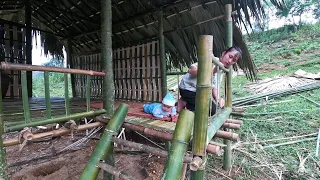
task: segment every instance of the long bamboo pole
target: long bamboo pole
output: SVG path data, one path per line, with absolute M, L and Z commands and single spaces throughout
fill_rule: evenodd
M 44 66 L 32 65 L 20 64 L 4 62 L 1 62 L 0 67 L 1 70 L 14 70 L 33 71 L 41 71 L 58 72 L 63 73 L 80 74 L 96 76 L 105 76 L 105 72 L 100 72 L 89 70 L 74 69 L 66 68 L 52 67 Z
M 162 95 L 161 99 L 166 95 L 167 91 L 167 82 L 166 69 L 166 65 L 165 48 L 164 36 L 163 31 L 164 31 L 163 26 L 163 11 L 161 10 L 159 11 L 158 22 L 159 40 L 160 55 L 161 71 L 161 85 L 162 83 L 161 90 L 162 91 L 161 94 Z
M 110 164 L 103 163 L 99 163 L 97 166 L 107 172 L 113 175 L 114 177 L 115 175 L 115 178 L 123 180 L 134 180 L 136 179 L 126 174 L 122 171 L 119 170 L 114 167 L 109 165 Z
M 88 113 L 90 110 L 90 105 L 91 107 L 90 102 L 91 98 L 90 100 L 91 96 L 91 77 L 89 74 L 87 77 L 87 82 L 86 97 L 87 111 Z
M 2 135 L 4 134 L 4 120 L 2 116 L 0 116 L 0 179 L 8 180 L 7 173 L 7 168 L 6 157 L 6 153 L 5 149 L 3 145 Z M 4 114 L 3 113 L 3 107 L 2 96 L 0 96 L 0 115 Z M 0 92 L 2 92 L 2 88 L 1 90 L 2 84 L 2 78 L 0 73 Z
M 65 73 L 64 76 L 64 88 L 65 104 L 65 108 L 66 116 L 69 116 L 70 114 L 70 108 L 69 95 L 69 91 L 68 86 L 69 88 L 69 82 L 68 73 Z
M 183 165 L 183 159 L 184 155 L 187 150 L 190 139 L 194 121 L 194 113 L 190 111 L 186 110 L 182 110 L 179 115 L 179 116 L 173 136 L 172 145 L 171 144 L 169 155 L 165 165 L 165 167 L 163 171 L 162 178 L 163 180 L 180 179 L 181 175 L 182 175 Z
M 207 139 L 208 122 L 209 112 L 209 107 L 211 100 L 211 88 L 212 66 L 213 36 L 209 35 L 203 35 L 199 37 L 198 50 L 198 65 L 197 86 L 196 90 L 197 92 L 196 97 L 195 118 L 194 127 L 193 131 L 194 131 L 193 135 L 192 148 L 193 154 L 197 156 L 205 162 L 206 157 Z M 191 175 L 192 179 L 199 180 L 204 179 L 205 171 L 205 163 L 203 163 L 201 167 L 196 171 L 192 171 Z
M 26 26 L 25 31 L 25 41 L 26 39 L 25 48 L 26 48 L 24 52 L 25 52 L 26 58 L 26 64 L 32 65 L 32 28 L 31 30 L 32 24 L 32 15 L 31 0 L 25 0 L 25 22 Z M 32 97 L 32 72 L 26 72 L 27 76 L 27 87 L 28 97 Z
M 46 117 L 47 119 L 51 119 L 52 115 L 51 112 L 51 108 L 50 93 L 49 82 L 50 84 L 49 79 L 49 72 L 44 72 L 44 80 L 45 90 L 45 94 L 46 110 Z
M 26 71 L 22 71 L 21 74 L 21 79 L 22 95 L 23 105 L 24 113 L 25 123 L 31 122 L 30 121 L 30 112 L 28 98 L 28 93 L 27 80 L 27 76 Z
M 94 116 L 102 114 L 104 114 L 106 111 L 103 109 L 100 110 L 87 112 L 73 114 L 73 115 L 61 117 L 56 118 L 48 119 L 41 121 L 36 121 L 24 124 L 20 124 L 13 126 L 7 127 L 5 128 L 5 132 L 9 132 L 21 130 L 25 127 L 32 127 L 56 123 L 64 122 L 70 120 L 75 120 L 83 117 Z
M 113 145 L 112 140 L 111 142 L 113 136 L 117 135 L 123 123 L 129 108 L 129 106 L 125 104 L 121 103 L 115 112 L 112 118 L 109 122 L 104 131 L 99 141 L 90 157 L 89 161 L 83 170 L 79 179 L 84 180 L 95 180 L 97 177 L 100 170 L 97 166 L 100 160 L 103 160 L 107 158 L 109 153 L 113 153 Z
M 232 4 L 226 4 L 225 6 L 226 26 L 226 45 L 227 47 L 231 47 L 233 42 L 233 32 L 232 15 L 231 17 L 232 9 Z M 232 66 L 229 67 L 229 72 L 227 72 L 226 83 L 226 107 L 233 109 L 232 108 Z M 229 140 L 224 139 L 224 143 L 226 146 L 224 150 L 223 169 L 230 169 L 231 167 L 231 158 L 232 152 L 231 145 L 231 141 Z M 225 129 L 225 130 L 230 131 L 230 130 Z

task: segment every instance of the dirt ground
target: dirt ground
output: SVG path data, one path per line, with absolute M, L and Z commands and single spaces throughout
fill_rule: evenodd
M 58 151 L 74 142 L 84 136 L 84 133 L 77 133 L 73 138 L 69 135 L 56 138 L 42 142 L 35 142 L 28 144 L 19 152 L 19 146 L 6 147 L 7 157 L 7 162 L 9 166 L 8 172 L 11 180 L 69 180 L 78 179 L 85 165 L 88 161 L 90 155 L 93 151 L 98 140 L 96 139 L 91 139 L 87 144 L 82 144 L 79 149 L 62 152 L 61 154 L 55 155 Z M 117 168 L 125 173 L 138 179 L 155 180 L 160 179 L 165 162 L 165 158 L 163 158 L 144 153 L 133 151 L 129 151 L 120 147 L 115 147 L 115 163 Z M 17 134 L 7 134 L 6 139 L 14 136 Z M 98 179 L 102 179 L 102 172 L 100 172 Z

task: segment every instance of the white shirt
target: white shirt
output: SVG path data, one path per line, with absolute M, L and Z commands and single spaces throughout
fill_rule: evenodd
M 181 80 L 179 86 L 179 88 L 190 91 L 195 92 L 196 92 L 197 78 L 196 76 L 192 76 L 190 73 L 186 73 Z M 221 73 L 222 71 L 222 70 L 218 70 L 212 78 L 212 87 L 218 89 L 218 79 L 220 84 L 222 77 Z M 198 63 L 195 63 L 190 66 L 198 66 Z

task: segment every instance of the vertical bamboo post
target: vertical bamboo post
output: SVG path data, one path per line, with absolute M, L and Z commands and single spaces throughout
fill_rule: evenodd
M 49 81 L 49 73 L 48 71 L 44 71 L 44 80 L 45 90 L 45 94 L 46 110 L 46 117 L 47 119 L 51 119 L 51 105 L 50 96 Z
M 21 79 L 22 95 L 23 105 L 24 113 L 25 123 L 30 122 L 30 112 L 28 98 L 28 94 L 27 79 L 27 75 L 26 71 L 21 71 Z
M 68 38 L 67 43 L 67 67 L 70 68 L 74 68 L 72 57 L 73 50 L 72 49 L 72 42 L 70 38 Z M 75 82 L 74 78 L 75 76 L 74 74 L 70 74 L 71 78 L 72 95 L 72 97 L 76 97 Z
M 69 116 L 70 114 L 70 107 L 69 96 L 69 92 L 68 85 L 69 87 L 68 80 L 68 73 L 64 73 L 64 82 L 65 88 L 64 86 L 65 94 L 64 92 L 65 98 L 65 106 L 66 116 Z
M 167 84 L 166 67 L 166 63 L 165 50 L 164 33 L 163 35 L 164 30 L 163 25 L 163 10 L 159 11 L 158 23 L 159 39 L 160 56 L 161 70 L 161 81 L 162 87 L 161 92 L 162 90 L 161 95 L 162 95 L 161 99 L 166 95 L 167 91 Z
M 193 144 L 192 149 L 194 155 L 199 156 L 205 161 L 206 157 L 206 147 L 208 123 L 209 109 L 211 98 L 211 93 L 212 61 L 213 36 L 209 35 L 203 35 L 199 37 L 198 50 L 198 68 L 196 97 L 195 116 L 194 128 L 193 139 Z M 192 179 L 202 179 L 204 176 L 204 165 L 197 171 L 192 171 Z
M 32 37 L 31 20 L 31 10 L 32 12 L 31 5 L 31 0 L 26 0 L 25 3 L 25 16 L 26 34 L 26 64 L 32 64 Z M 27 81 L 28 97 L 32 97 L 32 71 L 28 71 L 27 74 Z
M 111 0 L 101 0 L 101 55 L 103 66 L 102 66 L 105 73 L 103 84 L 103 106 L 106 111 L 108 116 L 112 115 L 114 111 L 114 82 L 113 80 L 114 78 L 112 62 L 112 7 Z
M 225 5 L 226 29 L 226 45 L 227 47 L 231 47 L 233 42 L 233 27 L 231 14 L 232 12 L 232 4 L 227 4 Z M 229 72 L 227 73 L 226 82 L 226 107 L 231 108 L 232 108 L 232 88 L 231 84 L 232 82 L 232 66 L 229 67 Z M 231 155 L 232 157 L 231 141 L 226 139 L 224 139 L 224 143 L 226 146 L 224 150 L 223 169 L 230 169 L 231 167 Z M 227 130 L 225 131 L 231 131 L 229 130 L 225 129 Z
M 114 111 L 114 99 L 115 95 L 114 92 L 115 88 L 114 83 L 113 64 L 112 47 L 112 0 L 101 0 L 101 61 L 103 69 L 105 73 L 103 80 L 103 106 L 106 111 L 107 116 L 111 117 Z M 114 166 L 115 162 L 114 161 L 114 155 L 112 151 L 104 159 L 109 165 Z M 111 180 L 115 178 L 110 173 L 104 172 L 104 179 L 108 179 Z M 114 149 L 113 148 L 113 144 L 112 142 L 110 148 Z
M 0 179 L 4 179 L 7 180 L 8 178 L 6 172 L 7 174 L 6 154 L 5 147 L 4 149 L 2 136 L 4 133 L 4 124 L 2 115 L 3 113 L 3 109 L 2 96 L 0 96 Z M 1 85 L 2 87 L 1 80 L 1 73 L 0 76 L 0 92 L 2 92 Z
M 129 106 L 125 104 L 121 103 L 115 112 L 112 118 L 109 122 L 104 131 L 99 141 L 90 157 L 89 161 L 83 170 L 79 179 L 82 180 L 95 180 L 99 174 L 100 168 L 97 166 L 100 161 L 105 159 L 110 156 L 109 155 L 110 153 L 113 154 L 113 146 L 112 137 L 117 135 L 123 123 L 129 108 Z
M 162 176 L 162 180 L 180 179 L 181 175 L 182 175 L 183 165 L 183 158 L 188 146 L 191 136 L 191 134 L 194 122 L 194 113 L 190 111 L 186 110 L 182 110 L 179 116 L 173 136 L 172 145 L 171 145 L 169 154 L 163 172 Z
M 90 110 L 90 105 L 91 91 L 91 76 L 89 75 L 87 75 L 87 83 L 86 98 L 87 107 L 87 111 L 88 113 L 91 109 Z

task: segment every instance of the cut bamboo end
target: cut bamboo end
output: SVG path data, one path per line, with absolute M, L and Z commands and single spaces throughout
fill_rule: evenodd
M 219 146 L 212 144 L 208 144 L 206 151 L 209 153 L 216 154 L 214 155 L 221 156 L 223 154 L 224 150 Z
M 237 134 L 232 132 L 228 132 L 220 130 L 218 130 L 215 135 L 215 137 L 223 138 L 226 139 L 234 141 L 238 141 L 240 140 L 240 136 Z
M 243 123 L 243 121 L 241 120 L 231 119 L 227 119 L 227 121 L 225 122 L 230 123 L 238 124 L 242 125 Z
M 32 140 L 34 136 L 31 132 L 27 131 L 26 131 L 23 133 L 22 134 L 23 139 L 28 141 Z
M 195 156 L 190 164 L 190 170 L 192 171 L 196 171 L 201 167 L 203 160 L 199 157 L 197 156 L 196 158 Z
M 225 123 L 221 126 L 225 128 L 226 128 L 239 130 L 241 127 L 241 125 L 239 124 L 229 123 Z

